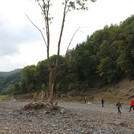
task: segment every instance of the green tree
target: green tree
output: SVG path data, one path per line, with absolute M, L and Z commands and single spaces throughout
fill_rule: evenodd
M 24 76 L 25 78 L 25 82 L 27 89 L 27 90 L 32 91 L 36 91 L 36 88 L 40 86 L 38 82 L 38 75 L 39 77 L 36 66 L 34 65 L 30 65 L 32 66 L 28 66 L 22 69 L 21 72 Z
M 65 24 L 66 17 L 69 12 L 69 11 L 74 10 L 84 10 L 88 9 L 86 5 L 87 1 L 88 0 L 75 0 L 77 1 L 71 0 L 64 0 L 62 4 L 63 6 L 63 15 L 61 19 L 62 20 L 62 24 L 60 30 L 60 34 L 58 39 L 57 48 L 58 48 L 57 51 L 56 63 L 54 67 L 51 67 L 50 62 L 49 52 L 50 48 L 50 23 L 52 22 L 53 16 L 51 16 L 50 10 L 53 6 L 53 2 L 50 0 L 36 0 L 38 4 L 41 9 L 43 16 L 45 20 L 45 24 L 46 36 L 44 36 L 43 32 L 28 18 L 31 22 L 40 32 L 43 38 L 45 45 L 46 43 L 47 51 L 47 65 L 49 72 L 49 89 L 50 93 L 49 100 L 52 104 L 53 100 L 53 91 L 54 83 L 53 79 L 54 81 L 54 76 L 55 72 L 59 66 L 59 61 L 60 51 L 61 41 L 62 37 Z M 96 0 L 89 0 L 93 2 Z

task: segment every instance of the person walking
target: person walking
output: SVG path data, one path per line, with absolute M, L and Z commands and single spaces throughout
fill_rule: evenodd
M 84 101 L 86 104 L 87 100 L 86 96 L 84 96 L 84 97 Z
M 101 102 L 103 108 L 104 106 L 104 99 L 102 97 Z
M 119 101 L 116 105 L 117 109 L 118 109 L 118 113 L 121 114 L 121 112 L 120 108 L 122 108 L 122 106 L 120 102 Z
M 134 101 L 133 97 L 131 97 L 130 102 L 130 107 L 129 112 L 131 112 L 132 107 L 134 111 Z

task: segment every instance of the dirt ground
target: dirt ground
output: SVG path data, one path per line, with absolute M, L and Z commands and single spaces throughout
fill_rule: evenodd
M 106 103 L 103 108 L 100 103 L 92 103 L 94 104 L 90 103 L 88 103 L 84 104 L 86 103 L 72 102 L 63 102 L 58 104 L 61 106 L 75 111 L 77 112 L 80 111 L 85 111 L 90 112 L 90 111 L 94 112 L 93 111 L 97 112 L 108 113 L 117 114 L 117 110 L 118 112 L 116 105 L 117 104 L 108 104 Z M 133 111 L 129 112 L 130 105 L 128 104 L 122 104 L 122 106 L 121 111 L 124 116 L 129 116 L 134 115 L 134 111 L 132 110 Z
M 29 102 L 23 101 L 0 101 L 0 134 L 19 134 L 32 134 L 47 134 L 51 133 L 56 134 L 88 134 L 102 134 L 100 133 L 106 134 L 110 133 L 114 134 L 118 133 L 119 134 L 134 134 L 134 111 L 129 112 L 129 105 L 127 104 L 122 105 L 121 114 L 118 114 L 115 104 L 110 104 L 106 103 L 102 108 L 100 103 L 91 103 L 71 102 L 59 102 L 58 105 L 65 108 L 73 113 L 74 113 L 74 116 L 70 115 L 71 114 L 61 116 L 61 115 L 56 116 L 46 115 L 42 113 L 41 112 L 38 116 L 38 113 L 33 111 L 31 112 L 25 112 L 25 113 L 18 110 L 18 112 L 14 112 L 14 110 L 20 109 Z M 77 115 L 75 115 L 76 112 Z M 54 123 L 57 122 L 59 123 Z
M 58 105 L 60 106 L 76 112 L 83 111 L 90 112 L 90 111 L 94 112 L 93 111 L 97 112 L 117 114 L 117 111 L 116 104 L 113 104 L 105 103 L 103 108 L 100 103 L 94 103 L 86 102 L 88 103 L 76 102 L 59 102 Z M 14 101 L 16 102 L 8 101 L 0 101 L 0 110 L 10 111 L 14 111 L 13 110 L 21 108 L 28 103 L 30 102 L 24 101 Z M 130 105 L 128 104 L 122 104 L 122 106 L 121 111 L 123 116 L 129 116 L 134 115 L 134 110 L 131 110 L 131 112 L 129 112 Z

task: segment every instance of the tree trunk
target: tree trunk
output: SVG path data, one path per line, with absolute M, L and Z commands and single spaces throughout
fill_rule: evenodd
M 49 97 L 49 102 L 52 103 L 53 103 L 53 92 L 54 82 L 53 84 L 54 74 L 56 69 L 54 68 L 53 68 L 48 71 L 50 71 L 49 74 L 49 92 L 50 90 Z

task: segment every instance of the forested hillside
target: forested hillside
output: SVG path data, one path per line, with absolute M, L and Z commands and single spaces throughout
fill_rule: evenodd
M 22 81 L 23 78 L 20 74 L 20 69 L 16 69 L 16 70 L 8 72 L 0 72 L 0 94 L 10 94 L 14 88 L 14 84 L 17 82 Z
M 8 76 L 12 74 L 16 74 L 15 73 L 20 71 L 20 69 L 15 69 L 15 70 L 7 72 L 0 72 L 0 77 L 3 77 Z
M 85 90 L 93 88 L 100 88 L 110 84 L 116 83 L 120 80 L 126 77 L 134 77 L 134 16 L 131 16 L 123 22 L 121 22 L 119 26 L 117 25 L 106 26 L 102 29 L 95 32 L 90 36 L 87 37 L 87 40 L 79 44 L 73 49 L 68 51 L 64 56 L 60 56 L 60 64 L 63 64 L 58 69 L 55 76 L 54 83 L 54 92 L 58 93 L 63 92 L 76 91 Z M 43 90 L 48 91 L 48 79 L 49 75 L 47 67 L 47 60 L 43 60 L 45 61 L 40 61 L 37 65 L 33 65 L 25 67 L 21 71 L 24 77 L 23 81 L 17 82 L 14 87 L 12 91 L 13 94 L 22 94 L 39 91 Z M 56 55 L 53 55 L 50 59 L 52 68 L 55 65 Z

